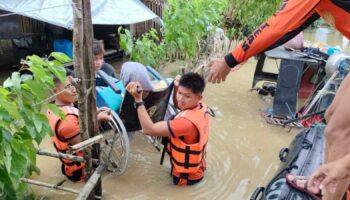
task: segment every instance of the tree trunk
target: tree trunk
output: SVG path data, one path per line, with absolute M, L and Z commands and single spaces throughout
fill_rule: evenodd
M 74 20 L 73 41 L 74 48 L 73 52 L 74 54 L 73 61 L 76 77 L 81 80 L 79 85 L 77 85 L 78 97 L 79 119 L 79 124 L 81 136 L 83 141 L 96 135 L 98 130 L 98 127 L 96 111 L 96 106 L 95 73 L 93 61 L 92 48 L 93 33 L 91 15 L 90 0 L 73 0 L 73 10 Z M 99 158 L 99 147 L 97 144 L 92 152 L 88 150 L 84 151 L 85 165 L 85 182 L 89 179 L 92 173 L 92 158 Z M 94 199 L 95 190 L 91 192 L 91 194 L 88 199 Z M 101 184 L 99 184 L 95 187 L 100 189 Z M 102 194 L 96 194 L 99 196 Z

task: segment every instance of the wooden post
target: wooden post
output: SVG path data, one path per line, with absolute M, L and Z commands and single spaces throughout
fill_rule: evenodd
M 96 114 L 96 98 L 95 73 L 93 60 L 92 47 L 93 34 L 91 14 L 90 0 L 73 0 L 73 11 L 74 23 L 73 38 L 74 54 L 73 61 L 75 73 L 78 79 L 82 80 L 78 86 L 77 84 L 78 94 L 79 122 L 81 137 L 83 141 L 96 135 L 98 130 L 98 126 Z M 92 158 L 99 158 L 99 149 L 97 145 L 95 150 L 91 152 L 87 150 L 84 151 L 85 165 L 85 182 L 89 179 L 92 173 Z M 87 199 L 94 199 L 95 189 Z M 96 188 L 101 188 L 101 181 L 96 186 Z M 96 195 L 101 196 L 101 194 L 96 193 Z
M 90 178 L 86 183 L 76 199 L 77 200 L 82 200 L 89 199 L 89 192 L 93 190 L 95 188 L 96 191 L 96 184 L 98 184 L 99 183 L 101 178 L 100 178 L 102 174 L 106 167 L 105 165 L 99 165 L 94 172 Z

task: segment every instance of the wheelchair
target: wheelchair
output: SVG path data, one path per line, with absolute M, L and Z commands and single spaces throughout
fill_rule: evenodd
M 75 153 L 98 143 L 100 144 L 100 162 L 106 166 L 106 169 L 118 176 L 123 174 L 127 169 L 130 151 L 128 132 L 141 130 L 136 110 L 133 105 L 134 101 L 133 97 L 128 93 L 127 93 L 121 80 L 115 79 L 100 70 L 97 72 L 96 83 L 96 103 L 97 107 L 107 107 L 111 109 L 112 115 L 112 120 L 102 123 L 99 128 L 100 134 L 74 145 L 69 148 L 69 153 Z M 150 67 L 146 67 L 152 82 L 157 83 L 162 82 L 166 88 L 151 92 L 144 98 L 145 106 L 149 113 L 154 123 L 165 119 L 171 115 L 176 114 L 176 109 L 170 105 L 173 88 L 172 80 L 163 78 L 157 71 Z M 159 151 L 163 147 L 161 137 L 148 137 Z M 22 81 L 33 78 L 32 73 L 28 70 L 21 70 L 21 79 Z M 51 54 L 56 59 L 55 55 L 63 56 L 60 54 Z M 75 80 L 77 85 L 80 80 Z M 66 70 L 72 71 L 72 69 L 66 68 Z M 100 86 L 97 82 L 103 83 Z M 62 64 L 67 63 L 63 61 Z
M 107 165 L 107 170 L 119 176 L 123 174 L 127 169 L 130 150 L 128 133 L 141 130 L 142 129 L 139 121 L 136 109 L 134 107 L 134 99 L 126 90 L 121 80 L 115 79 L 100 70 L 97 74 L 96 101 L 97 107 L 109 107 L 112 111 L 113 120 L 112 120 L 104 124 L 99 128 L 102 134 L 111 130 L 115 133 L 113 136 L 101 143 L 101 160 Z M 161 121 L 170 118 L 171 115 L 175 115 L 177 112 L 172 103 L 172 97 L 173 85 L 172 80 L 163 78 L 157 71 L 150 67 L 146 67 L 152 82 L 155 84 L 161 82 L 164 84 L 165 88 L 150 92 L 146 95 L 144 97 L 145 106 L 153 122 Z M 162 137 L 155 137 L 147 136 L 154 147 L 159 151 L 165 146 L 162 143 Z

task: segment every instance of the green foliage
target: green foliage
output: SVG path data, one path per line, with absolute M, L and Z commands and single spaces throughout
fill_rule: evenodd
M 283 0 L 243 0 L 245 1 L 239 0 L 229 0 L 228 12 L 226 12 L 225 20 L 224 25 L 228 28 L 227 33 L 228 38 L 241 38 L 247 36 L 277 11 L 282 1 Z
M 131 60 L 142 63 L 146 66 L 152 66 L 158 68 L 160 64 L 159 62 L 164 58 L 164 52 L 162 46 L 157 44 L 159 42 L 159 38 L 155 29 L 151 29 L 149 32 L 144 34 L 139 38 L 133 42 L 132 36 L 129 31 L 120 27 L 118 30 L 120 37 L 120 45 L 123 50 L 129 55 Z
M 221 15 L 226 5 L 226 1 L 218 0 L 213 0 L 209 1 L 205 0 L 169 0 L 166 8 L 165 8 L 163 20 L 164 22 L 164 29 L 163 33 L 164 39 L 164 43 L 166 52 L 171 54 L 179 51 L 184 54 L 185 58 L 193 58 L 197 54 L 200 41 L 204 40 L 204 36 L 208 35 L 208 28 L 221 24 Z
M 61 80 L 65 80 L 65 71 L 61 64 L 57 66 L 58 60 L 46 61 L 35 55 L 26 57 L 25 65 L 29 66 L 28 70 L 33 73 L 33 79 L 21 80 L 20 72 L 14 72 L 10 78 L 8 78 L 0 88 L 0 181 L 0 199 L 24 199 L 27 195 L 27 185 L 20 181 L 21 178 L 29 176 L 34 172 L 40 173 L 36 165 L 36 149 L 34 144 L 40 144 L 44 137 L 51 132 L 47 119 L 43 111 L 47 108 L 48 104 L 45 100 L 50 94 L 54 85 L 53 80 L 53 76 L 57 77 Z M 54 107 L 52 104 L 50 107 Z
M 72 62 L 72 59 L 65 54 L 61 52 L 52 52 L 50 55 L 49 60 L 50 58 L 50 57 L 54 59 L 55 60 L 56 60 L 63 64 L 65 63 Z
M 199 44 L 204 40 L 206 35 L 208 35 L 208 28 L 221 24 L 221 16 L 228 0 L 213 0 L 209 1 L 205 0 L 169 0 L 164 10 L 164 14 L 163 19 L 164 29 L 162 29 L 162 41 L 160 41 L 154 28 L 140 38 L 134 41 L 129 31 L 119 29 L 118 32 L 120 36 L 120 46 L 126 53 L 130 55 L 131 60 L 139 62 L 145 65 L 150 65 L 156 68 L 158 67 L 161 60 L 172 58 L 169 55 L 180 53 L 184 59 L 192 59 L 198 54 Z

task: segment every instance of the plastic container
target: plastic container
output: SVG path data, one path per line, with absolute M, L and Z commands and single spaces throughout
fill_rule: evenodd
M 64 53 L 72 59 L 73 47 L 73 45 L 71 41 L 64 39 L 56 39 L 56 41 L 55 39 L 53 43 L 54 51 L 56 52 L 60 52 Z
M 331 47 L 329 48 L 328 48 L 326 53 L 329 55 L 332 55 L 333 54 L 341 51 L 341 49 L 337 47 Z

